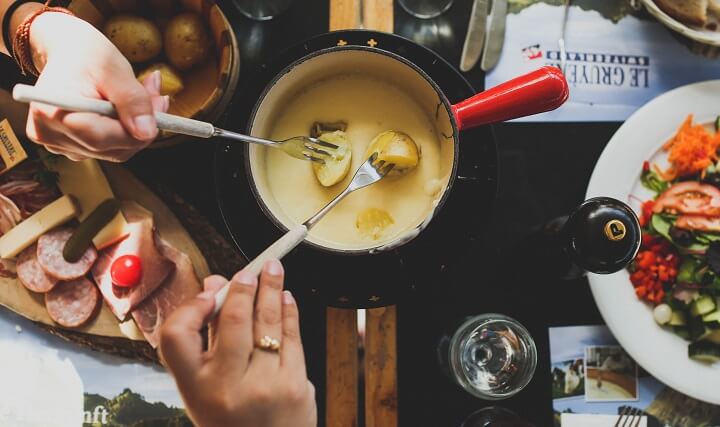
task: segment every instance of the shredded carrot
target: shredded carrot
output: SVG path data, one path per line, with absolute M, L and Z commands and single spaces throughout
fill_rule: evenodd
M 664 151 L 669 151 L 668 159 L 672 166 L 660 175 L 664 179 L 704 173 L 705 169 L 718 160 L 717 150 L 720 145 L 720 133 L 710 134 L 703 125 L 693 123 L 693 115 L 689 114 L 674 136 L 663 147 Z

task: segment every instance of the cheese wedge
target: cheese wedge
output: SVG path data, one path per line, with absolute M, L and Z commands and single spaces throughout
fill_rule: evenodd
M 54 201 L 19 224 L 0 237 L 0 257 L 5 258 L 13 258 L 18 255 L 21 251 L 33 244 L 40 236 L 54 228 L 63 224 L 76 217 L 78 211 L 76 205 L 70 196 L 65 195 Z
M 104 200 L 115 197 L 98 161 L 91 159 L 75 162 L 63 157 L 54 157 L 45 162 L 48 169 L 58 173 L 58 185 L 63 193 L 74 197 L 78 203 L 80 211 L 78 217 L 80 221 L 84 220 Z M 127 223 L 122 213 L 118 213 L 116 217 L 107 224 L 93 239 L 93 243 L 97 249 L 102 249 L 122 239 L 127 233 L 126 229 Z

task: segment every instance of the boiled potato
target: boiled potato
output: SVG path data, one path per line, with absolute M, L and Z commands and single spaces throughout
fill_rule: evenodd
M 160 32 L 154 24 L 146 19 L 130 15 L 118 15 L 108 20 L 104 28 L 104 33 L 108 38 L 130 62 L 138 63 L 147 61 L 157 56 L 160 52 L 162 48 L 162 40 Z
M 153 65 L 138 75 L 138 80 L 141 82 L 154 71 L 159 70 L 161 75 L 161 83 L 160 94 L 164 96 L 167 95 L 172 97 L 184 89 L 184 85 L 182 79 L 176 71 L 166 64 L 160 63 Z
M 205 60 L 211 47 L 210 40 L 203 23 L 201 19 L 198 15 L 191 13 L 185 13 L 177 16 L 172 19 L 167 26 L 164 37 L 165 47 L 165 52 L 172 65 L 181 70 L 188 69 L 197 64 Z
M 134 12 L 137 8 L 137 0 L 108 0 L 108 2 L 116 12 L 126 13 L 129 12 Z
M 390 174 L 396 175 L 405 173 L 413 169 L 418 165 L 420 157 L 420 152 L 416 143 L 410 136 L 402 132 L 396 131 L 386 131 L 376 136 L 371 142 L 366 151 L 366 157 L 368 158 L 374 153 L 378 153 L 377 160 L 381 160 L 395 165 Z
M 317 139 L 334 144 L 339 146 L 336 154 L 333 158 L 326 159 L 324 164 L 313 162 L 312 164 L 313 170 L 320 184 L 326 187 L 329 187 L 343 180 L 349 172 L 351 164 L 352 154 L 350 143 L 345 132 L 341 131 L 334 131 L 336 132 L 324 133 Z
M 359 213 L 356 220 L 356 228 L 362 236 L 376 240 L 380 239 L 385 229 L 394 223 L 392 216 L 387 211 L 376 208 L 368 208 Z

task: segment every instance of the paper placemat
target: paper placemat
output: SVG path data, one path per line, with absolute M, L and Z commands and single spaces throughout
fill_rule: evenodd
M 714 406 L 688 397 L 664 385 L 639 367 L 619 345 L 606 326 L 570 326 L 549 328 L 550 354 L 554 423 L 555 427 L 592 426 L 613 426 L 622 410 L 632 408 L 643 411 L 647 416 L 647 421 L 642 422 L 649 427 L 660 427 L 664 426 L 679 427 L 720 426 L 720 406 Z M 594 414 L 607 415 L 615 421 L 608 425 L 605 417 L 599 417 L 597 421 L 587 421 L 595 417 L 573 417 L 566 414 Z
M 574 0 L 570 9 L 565 39 L 567 54 L 566 76 L 570 86 L 570 97 L 568 102 L 558 110 L 518 120 L 520 121 L 624 121 L 637 109 L 653 98 L 669 90 L 689 83 L 720 78 L 720 60 L 710 59 L 691 52 L 689 43 L 684 43 L 672 32 L 646 13 L 635 13 L 627 0 Z M 559 43 L 564 9 L 562 0 L 510 0 L 504 47 L 498 65 L 486 75 L 486 87 L 490 87 L 544 65 L 560 65 Z
M 6 310 L 0 310 L 0 419 L 0 426 L 47 427 L 89 426 L 96 427 L 105 426 L 114 427 L 135 425 L 160 426 L 192 426 L 191 422 L 184 416 L 183 404 L 172 377 L 160 367 L 96 352 L 65 341 L 44 331 L 28 320 Z

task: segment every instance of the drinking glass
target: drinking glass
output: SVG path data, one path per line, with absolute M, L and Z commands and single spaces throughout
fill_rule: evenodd
M 249 18 L 260 21 L 264 21 L 272 19 L 289 8 L 294 0 L 233 0 L 238 9 L 241 13 Z
M 430 19 L 439 16 L 448 10 L 453 4 L 454 0 L 398 0 L 401 7 L 410 14 L 421 19 Z
M 491 313 L 471 317 L 462 324 L 446 342 L 446 347 L 441 346 L 440 351 L 441 363 L 445 364 L 447 372 L 454 381 L 469 393 L 479 398 L 487 400 L 498 400 L 510 397 L 521 391 L 532 380 L 537 364 L 537 352 L 535 344 L 527 329 L 514 319 L 500 314 Z
M 534 425 L 521 419 L 518 415 L 506 409 L 499 407 L 491 407 L 478 410 L 472 414 L 462 423 L 460 427 L 534 427 Z

